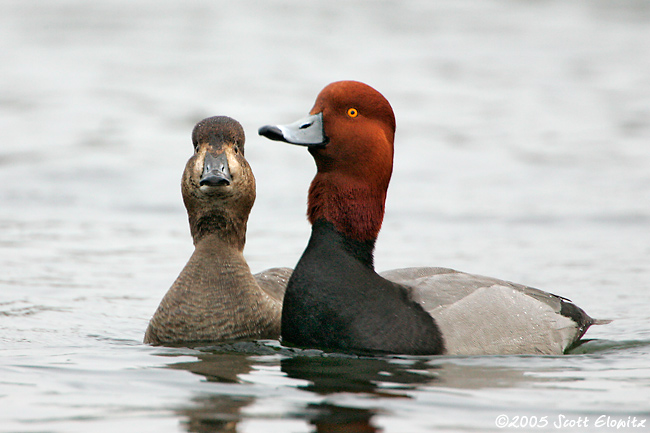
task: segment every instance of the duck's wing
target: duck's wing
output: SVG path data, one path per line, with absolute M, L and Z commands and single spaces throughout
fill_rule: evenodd
M 384 278 L 406 287 L 411 291 L 412 298 L 422 305 L 425 310 L 430 312 L 438 308 L 451 305 L 470 295 L 479 289 L 496 285 L 510 287 L 549 305 L 554 311 L 561 312 L 561 301 L 568 301 L 567 299 L 538 289 L 494 278 L 460 272 L 449 268 L 429 267 L 412 267 L 387 271 L 379 274 Z
M 253 275 L 259 285 L 268 295 L 281 302 L 283 301 L 284 294 L 290 277 L 294 269 L 283 267 L 278 267 L 276 268 L 272 268 Z
M 445 268 L 407 268 L 383 272 L 382 277 L 406 287 L 410 296 L 432 315 L 441 329 L 448 354 L 493 354 L 526 353 L 560 354 L 575 345 L 592 324 L 606 322 L 593 320 L 581 309 L 565 298 L 530 287 L 494 278 L 464 273 Z

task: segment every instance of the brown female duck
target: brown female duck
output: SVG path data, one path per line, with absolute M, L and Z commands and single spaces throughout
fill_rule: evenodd
M 239 339 L 279 339 L 282 297 L 292 269 L 275 268 L 253 275 L 243 255 L 248 217 L 256 196 L 255 178 L 244 156 L 244 130 L 236 120 L 223 116 L 205 118 L 195 126 L 192 135 L 194 154 L 187 162 L 182 179 L 182 195 L 188 214 L 191 233 L 195 249 L 188 262 L 161 302 L 149 323 L 144 339 L 145 343 L 171 345 L 205 343 Z

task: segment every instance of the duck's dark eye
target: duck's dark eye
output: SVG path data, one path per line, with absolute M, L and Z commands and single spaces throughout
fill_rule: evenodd
M 234 153 L 237 154 L 239 153 L 239 149 L 238 146 L 235 146 L 234 149 Z
M 354 118 L 358 116 L 358 110 L 355 108 L 349 108 L 347 111 L 347 115 L 352 118 Z

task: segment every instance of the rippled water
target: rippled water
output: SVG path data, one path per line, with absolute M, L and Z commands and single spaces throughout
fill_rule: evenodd
M 338 1 L 317 2 L 279 1 L 4 1 L 0 7 L 0 246 L 0 432 L 137 432 L 497 431 L 505 421 L 507 431 L 644 431 L 650 421 L 650 5 L 643 1 Z M 398 121 L 396 164 L 376 256 L 377 269 L 424 265 L 446 266 L 529 284 L 569 297 L 595 317 L 616 319 L 611 325 L 591 328 L 591 341 L 574 354 L 558 357 L 410 357 L 356 358 L 283 348 L 278 342 L 241 343 L 204 348 L 158 348 L 140 344 L 148 319 L 193 250 L 179 188 L 181 172 L 191 153 L 190 130 L 201 118 L 222 113 L 240 120 L 248 134 L 247 155 L 258 180 L 258 198 L 250 219 L 246 255 L 253 270 L 295 265 L 310 233 L 304 217 L 307 185 L 314 173 L 313 162 L 305 150 L 257 138 L 258 125 L 292 121 L 307 113 L 322 86 L 339 79 L 357 79 L 375 86 L 392 102 Z M 646 427 L 633 428 L 634 417 L 645 421 Z

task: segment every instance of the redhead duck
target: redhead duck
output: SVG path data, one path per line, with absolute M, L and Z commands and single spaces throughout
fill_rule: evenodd
M 392 172 L 395 119 L 391 105 L 378 91 L 362 83 L 343 80 L 326 86 L 318 96 L 309 116 L 292 124 L 260 127 L 259 133 L 270 139 L 306 146 L 315 160 L 317 173 L 310 186 L 308 197 L 308 217 L 312 227 L 310 240 L 289 281 L 284 298 L 281 333 L 283 343 L 359 353 L 478 355 L 483 354 L 561 354 L 578 343 L 588 328 L 597 322 L 567 299 L 529 287 L 492 278 L 468 274 L 445 268 L 408 268 L 377 274 L 374 269 L 373 252 L 384 214 L 386 194 Z
M 213 342 L 236 339 L 256 339 L 279 338 L 282 298 L 291 270 L 286 268 L 274 268 L 253 276 L 243 255 L 248 217 L 256 196 L 255 179 L 244 154 L 244 131 L 236 120 L 223 116 L 206 118 L 195 126 L 192 135 L 194 154 L 187 162 L 182 179 L 182 197 L 188 213 L 190 229 L 195 249 L 187 264 L 162 300 L 146 329 L 144 343 L 174 345 L 190 343 Z

